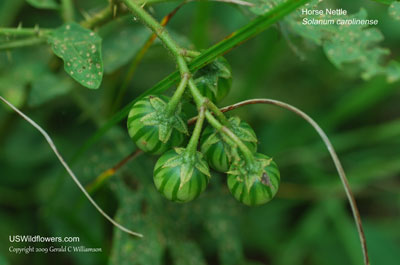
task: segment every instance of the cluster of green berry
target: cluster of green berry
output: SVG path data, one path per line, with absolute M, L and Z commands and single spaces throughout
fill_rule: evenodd
M 182 111 L 181 102 L 182 95 L 180 95 L 178 103 L 174 103 L 177 91 L 172 98 L 165 96 L 148 96 L 136 102 L 131 109 L 128 118 L 128 127 L 129 135 L 140 149 L 150 154 L 161 155 L 154 168 L 154 183 L 159 192 L 168 199 L 177 202 L 188 202 L 199 196 L 205 189 L 209 182 L 210 174 L 210 169 L 227 174 L 227 184 L 232 195 L 239 201 L 247 205 L 259 205 L 270 201 L 276 194 L 279 186 L 280 176 L 276 163 L 269 157 L 257 152 L 257 137 L 251 126 L 236 116 L 228 118 L 221 112 L 217 114 L 218 108 L 214 105 L 228 94 L 231 86 L 231 71 L 229 65 L 224 58 L 218 58 L 217 60 L 197 71 L 193 77 L 188 81 L 195 103 L 203 102 L 197 105 L 199 113 L 197 117 L 196 124 L 186 148 L 181 147 L 189 133 L 186 116 Z M 203 122 L 206 118 L 209 124 L 203 129 Z

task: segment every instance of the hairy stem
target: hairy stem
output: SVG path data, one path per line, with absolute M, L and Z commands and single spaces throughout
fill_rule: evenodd
M 348 200 L 350 205 L 355 223 L 357 228 L 362 250 L 365 265 L 369 265 L 370 263 L 368 253 L 366 240 L 359 211 L 353 194 L 350 187 L 349 183 L 342 165 L 331 142 L 325 133 L 321 128 L 312 118 L 302 111 L 295 107 L 286 103 L 277 100 L 267 99 L 252 99 L 244 101 L 222 108 L 221 111 L 226 112 L 246 105 L 253 104 L 266 104 L 275 105 L 286 109 L 294 113 L 302 118 L 310 124 L 317 132 L 323 141 L 328 150 L 333 161 L 342 183 Z
M 171 115 L 175 110 L 185 90 L 188 81 L 190 77 L 190 72 L 185 60 L 180 51 L 181 49 L 171 37 L 165 28 L 161 25 L 139 5 L 135 1 L 131 0 L 122 0 L 129 9 L 137 16 L 142 20 L 144 24 L 148 26 L 159 38 L 163 42 L 165 46 L 171 53 L 176 60 L 181 76 L 181 80 L 179 85 L 168 105 L 167 109 L 167 113 Z
M 182 57 L 180 53 L 180 49 L 175 42 L 164 28 L 135 1 L 133 0 L 122 0 L 131 12 L 132 12 L 158 36 L 160 40 L 164 43 L 166 47 L 173 55 L 176 58 Z
M 9 41 L 5 43 L 0 43 L 0 51 L 2 50 L 6 50 L 11 49 L 24 47 L 36 45 L 45 43 L 47 41 L 43 38 L 33 37 L 34 38 L 29 38 L 17 40 Z
M 181 81 L 171 100 L 168 104 L 167 111 L 170 115 L 174 111 L 184 92 L 188 81 L 190 89 L 197 106 L 200 108 L 204 107 L 203 104 L 204 102 L 214 110 L 216 115 L 224 124 L 228 125 L 229 123 L 226 118 L 213 103 L 209 103 L 209 100 L 202 96 L 195 84 L 193 79 L 190 76 L 190 72 L 186 62 L 182 54 L 181 49 L 170 36 L 168 32 L 151 16 L 142 8 L 132 0 L 122 0 L 132 12 L 140 18 L 160 39 L 176 59 L 181 76 Z M 254 156 L 251 152 L 235 134 L 225 126 L 219 123 L 208 110 L 206 113 L 207 120 L 218 130 L 229 137 L 240 149 L 249 165 L 251 165 L 254 160 Z
M 50 32 L 52 30 L 48 29 L 45 29 L 37 27 L 31 28 L 22 28 L 18 27 L 16 28 L 0 28 L 0 36 L 8 36 L 25 37 L 34 36 L 39 37 L 44 36 Z
M 171 99 L 168 103 L 167 107 L 167 111 L 166 109 L 168 115 L 173 115 L 174 111 L 175 113 L 176 108 L 179 103 L 184 92 L 190 77 L 190 73 L 185 73 L 181 78 L 181 80 L 176 90 Z
M 127 228 L 123 226 L 117 222 L 103 211 L 101 207 L 95 202 L 82 185 L 74 173 L 65 161 L 61 155 L 58 151 L 53 141 L 46 131 L 12 104 L 2 97 L 0 95 L 0 99 L 12 109 L 19 115 L 29 123 L 42 134 L 57 157 L 68 173 L 79 188 L 87 198 L 93 206 L 97 209 L 100 214 L 104 217 L 116 227 L 122 231 L 134 236 L 143 237 L 143 235 L 132 231 Z
M 196 124 L 189 142 L 187 146 L 187 149 L 189 153 L 194 154 L 196 152 L 200 136 L 204 121 L 206 108 L 205 106 L 201 106 L 199 110 L 199 114 L 198 117 L 199 117 L 196 122 Z
M 204 51 L 190 62 L 189 68 L 192 72 L 211 62 L 218 57 L 232 50 L 233 48 L 242 44 L 249 39 L 267 29 L 274 23 L 304 4 L 311 0 L 289 0 L 273 8 L 265 14 L 256 18 L 256 19 L 226 37 L 221 41 Z M 137 101 L 146 96 L 153 94 L 158 94 L 163 92 L 178 82 L 180 76 L 178 72 L 175 71 L 156 84 L 156 85 L 144 92 L 135 99 L 133 100 L 117 113 L 112 116 L 106 124 L 95 132 L 76 152 L 73 157 L 73 162 L 75 162 L 110 129 L 122 120 L 126 118 L 131 108 Z
M 231 139 L 234 144 L 233 148 L 238 147 L 244 156 L 244 157 L 246 161 L 247 165 L 252 165 L 254 161 L 254 156 L 247 146 L 228 128 L 224 126 L 214 117 L 210 111 L 207 111 L 206 114 L 207 121 L 220 133 L 225 135 L 230 139 Z M 232 144 L 230 143 L 228 142 L 228 144 Z
M 139 51 L 133 60 L 128 70 L 120 89 L 119 89 L 115 100 L 112 109 L 112 113 L 116 111 L 120 106 L 120 104 L 128 88 L 128 86 L 133 77 L 136 70 L 139 64 L 142 60 L 144 56 L 147 51 L 151 46 L 157 37 L 157 35 L 153 33 Z M 161 23 L 160 21 L 161 26 L 165 27 L 171 19 L 176 13 L 186 2 L 183 2 L 183 3 L 179 5 L 171 12 L 162 18 Z M 109 7 L 108 10 L 110 10 Z
M 107 7 L 101 10 L 97 13 L 92 16 L 88 19 L 81 22 L 80 24 L 84 27 L 88 28 L 92 28 L 103 25 L 103 24 L 112 19 L 112 12 L 110 7 L 108 5 Z
M 206 105 L 208 109 L 212 111 L 215 115 L 222 123 L 224 126 L 228 126 L 228 128 L 230 124 L 228 120 L 225 116 L 214 103 L 207 98 L 202 95 L 196 86 L 194 81 L 192 78 L 189 82 L 189 87 L 195 102 L 197 106 L 201 106 L 204 104 Z

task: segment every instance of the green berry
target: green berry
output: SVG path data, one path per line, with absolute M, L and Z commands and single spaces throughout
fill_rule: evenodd
M 222 172 L 227 172 L 231 164 L 233 157 L 233 155 L 231 151 L 231 147 L 224 139 L 225 136 L 220 134 L 216 129 L 209 125 L 204 130 L 201 139 L 201 150 L 210 166 L 212 168 L 217 171 Z M 231 117 L 229 120 L 230 124 L 230 128 L 249 149 L 254 153 L 257 151 L 257 138 L 255 133 L 251 126 L 237 117 Z
M 276 194 L 278 190 L 280 181 L 280 175 L 279 170 L 275 162 L 267 156 L 256 152 L 255 157 L 255 161 L 254 165 L 248 166 L 242 161 L 235 163 L 233 163 L 228 173 L 227 184 L 228 182 L 228 187 L 231 193 L 237 200 L 246 205 L 251 206 L 264 204 L 270 201 Z
M 175 148 L 163 154 L 158 160 L 155 166 L 153 177 L 155 185 L 158 191 L 169 200 L 176 202 L 188 202 L 198 197 L 205 189 L 208 184 L 210 176 L 208 165 L 199 151 L 192 155 L 183 148 Z
M 172 147 L 178 146 L 184 141 L 184 134 L 188 134 L 186 123 L 183 118 L 180 112 L 180 104 L 175 113 L 169 115 L 166 110 L 166 109 L 169 98 L 165 97 L 149 96 L 136 102 L 131 109 L 128 118 L 128 124 L 127 124 L 129 135 L 138 147 L 145 152 L 156 154 L 161 154 Z
M 227 61 L 227 60 L 222 57 L 220 57 L 215 60 L 209 64 L 198 70 L 194 76 L 195 82 L 197 87 L 202 95 L 208 98 L 215 103 L 219 102 L 229 93 L 231 86 L 232 81 L 231 70 L 230 66 Z

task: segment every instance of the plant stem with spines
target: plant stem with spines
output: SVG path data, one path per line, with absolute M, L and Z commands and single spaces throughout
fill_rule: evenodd
M 274 7 L 265 14 L 258 17 L 246 25 L 242 27 L 211 47 L 207 49 L 189 63 L 189 70 L 194 71 L 208 64 L 218 57 L 230 51 L 234 48 L 244 43 L 249 39 L 267 29 L 277 21 L 295 10 L 306 3 L 311 1 L 309 0 L 287 0 L 287 1 Z M 173 85 L 179 80 L 179 71 L 175 71 L 164 78 L 151 88 L 142 93 L 135 99 L 126 105 L 117 113 L 112 116 L 106 124 L 95 132 L 79 149 L 73 156 L 73 162 L 76 162 L 90 148 L 108 131 L 120 121 L 126 118 L 132 106 L 139 100 L 148 95 L 161 93 L 165 91 Z M 257 27 L 257 31 L 254 31 L 253 27 Z
M 200 136 L 204 121 L 205 117 L 206 108 L 205 106 L 201 106 L 199 110 L 199 113 L 197 121 L 191 137 L 189 142 L 187 146 L 187 150 L 189 153 L 194 155 L 196 152 Z
M 193 80 L 190 76 L 191 74 L 184 58 L 182 55 L 182 50 L 170 36 L 166 29 L 163 27 L 150 15 L 140 6 L 132 0 L 122 0 L 132 12 L 142 20 L 160 39 L 176 59 L 181 76 L 181 81 L 172 98 L 168 104 L 167 109 L 168 113 L 171 113 L 179 102 L 182 96 L 186 86 L 185 82 L 187 82 L 184 78 L 190 78 L 189 85 L 192 95 L 196 104 L 200 109 L 204 103 L 215 112 L 215 115 L 225 124 L 223 125 L 217 120 L 214 117 L 209 111 L 206 111 L 206 117 L 213 127 L 230 138 L 240 149 L 249 165 L 251 165 L 254 161 L 254 157 L 251 151 L 247 147 L 232 131 L 228 129 L 229 122 L 224 115 L 214 104 L 209 102 L 209 100 L 200 93 Z
M 247 146 L 229 129 L 225 126 L 224 126 L 214 117 L 210 111 L 207 111 L 206 114 L 207 121 L 220 133 L 225 135 L 231 139 L 238 147 L 242 153 L 246 161 L 246 164 L 250 166 L 254 163 L 254 156 L 253 154 Z
M 28 38 L 15 40 L 4 43 L 0 43 L 0 51 L 2 50 L 6 50 L 11 49 L 24 47 L 36 45 L 41 44 L 46 42 L 47 41 L 43 38 L 40 38 L 35 37 L 31 38 Z
M 44 36 L 50 32 L 52 30 L 48 29 L 40 29 L 39 27 L 29 28 L 21 28 L 17 27 L 19 28 L 0 28 L 0 35 L 3 36 L 7 36 L 24 37 L 33 36 L 40 37 Z
M 166 110 L 168 115 L 172 115 L 175 111 L 176 108 L 179 103 L 182 96 L 184 92 L 188 82 L 190 78 L 190 73 L 184 73 L 178 86 L 170 101 L 169 101 L 167 106 L 167 110 Z M 178 60 L 183 60 L 183 58 L 178 58 Z
M 168 104 L 167 109 L 168 114 L 171 115 L 174 111 L 182 96 L 185 90 L 188 81 L 190 77 L 190 72 L 188 67 L 184 58 L 181 54 L 181 49 L 170 36 L 164 27 L 160 24 L 138 4 L 132 0 L 123 0 L 127 7 L 137 16 L 155 33 L 164 44 L 166 48 L 170 51 L 176 60 L 181 76 L 181 80 L 179 85 L 172 98 Z

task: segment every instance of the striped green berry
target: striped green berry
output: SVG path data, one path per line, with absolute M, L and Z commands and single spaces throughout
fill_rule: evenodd
M 129 135 L 138 147 L 145 152 L 156 154 L 161 154 L 172 147 L 180 145 L 184 139 L 184 134 L 188 134 L 186 123 L 181 115 L 180 104 L 174 114 L 168 114 L 166 109 L 169 99 L 166 97 L 149 96 L 136 102 L 132 107 L 129 114 L 127 124 Z
M 231 71 L 230 65 L 228 64 L 227 60 L 222 57 L 220 57 L 215 60 L 209 64 L 198 70 L 194 76 L 196 85 L 202 95 L 208 98 L 212 101 L 216 103 L 220 102 L 229 92 L 231 87 L 232 80 Z
M 201 153 L 199 152 L 192 154 L 186 151 L 188 149 L 180 148 L 175 148 L 163 154 L 158 160 L 155 166 L 153 177 L 155 185 L 158 191 L 169 200 L 176 202 L 188 202 L 198 197 L 205 189 L 209 181 L 210 175 L 208 166 Z
M 227 172 L 231 164 L 233 157 L 231 150 L 231 146 L 224 140 L 225 136 L 220 134 L 216 129 L 209 125 L 204 130 L 201 139 L 201 150 L 210 166 L 212 168 L 217 171 L 222 172 Z M 230 128 L 249 149 L 254 153 L 257 151 L 257 138 L 255 133 L 251 126 L 237 117 L 231 117 L 229 120 L 230 124 Z
M 231 193 L 237 200 L 246 205 L 251 206 L 264 204 L 270 201 L 276 194 L 278 190 L 280 181 L 280 174 L 277 165 L 272 159 L 265 155 L 256 152 L 255 156 L 255 160 L 254 164 L 250 166 L 246 165 L 244 161 L 241 161 L 233 163 L 228 173 L 227 184 L 228 182 L 228 187 Z

